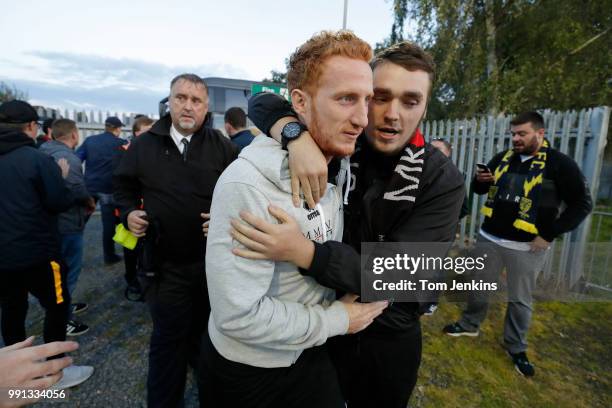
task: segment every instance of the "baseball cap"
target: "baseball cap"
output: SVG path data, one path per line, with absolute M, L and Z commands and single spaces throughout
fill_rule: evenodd
M 118 117 L 114 116 L 111 116 L 105 119 L 105 125 L 110 126 L 117 128 L 119 127 L 123 127 L 124 125 Z
M 10 123 L 14 124 L 27 123 L 34 121 L 38 121 L 39 117 L 35 109 L 27 102 L 18 100 L 11 100 L 0 105 L 0 123 Z

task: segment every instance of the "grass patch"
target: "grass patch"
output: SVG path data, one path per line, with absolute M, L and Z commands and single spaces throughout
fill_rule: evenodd
M 493 304 L 477 338 L 452 338 L 441 333 L 442 326 L 458 319 L 461 310 L 457 304 L 443 303 L 434 316 L 422 319 L 424 336 L 423 357 L 418 383 L 409 407 L 607 407 L 611 406 L 612 376 L 609 369 L 612 360 L 609 354 L 612 346 L 612 303 L 570 303 L 549 302 L 536 304 L 529 336 L 530 344 L 528 355 L 536 368 L 536 376 L 528 379 L 518 375 L 501 345 L 505 304 Z

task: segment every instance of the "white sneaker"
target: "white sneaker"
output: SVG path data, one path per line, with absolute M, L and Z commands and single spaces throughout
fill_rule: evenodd
M 438 306 L 437 304 L 432 303 L 427 306 L 424 313 L 422 314 L 425 316 L 432 316 L 435 312 L 437 310 Z
M 94 372 L 94 368 L 91 366 L 83 366 L 71 365 L 63 369 L 63 375 L 59 382 L 58 382 L 51 387 L 52 391 L 54 389 L 60 390 L 69 388 L 80 384 L 87 380 Z

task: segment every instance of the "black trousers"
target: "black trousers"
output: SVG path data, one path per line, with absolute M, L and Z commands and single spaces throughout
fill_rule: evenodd
M 140 249 L 137 247 L 132 250 L 124 247 L 123 249 L 125 270 L 124 278 L 129 286 L 138 286 L 139 284 L 137 277 L 137 262 L 138 254 L 137 250 Z
M 305 350 L 294 364 L 288 367 L 274 368 L 264 368 L 247 365 L 228 360 L 218 353 L 207 334 L 202 338 L 202 371 L 206 383 L 202 388 L 206 396 L 205 404 L 200 405 L 212 408 L 344 408 L 344 401 L 341 394 L 336 372 L 325 345 Z
M 349 408 L 369 408 L 373 407 L 388 408 L 405 408 L 416 383 L 421 359 L 422 343 L 420 324 L 417 320 L 412 329 L 400 332 L 378 331 L 375 323 L 363 331 L 354 335 L 339 336 L 328 340 L 330 352 L 337 370 L 342 391 Z
M 160 407 L 167 408 L 183 406 L 183 398 L 188 365 L 193 367 L 198 377 L 200 341 L 208 320 L 210 308 L 205 280 L 205 266 L 203 262 L 180 265 L 166 262 L 161 265 L 160 276 L 153 282 L 141 281 L 153 323 L 153 330 L 150 341 L 148 377 L 147 382 L 147 402 L 149 407 Z
M 44 329 L 44 339 L 45 343 L 56 341 L 64 341 L 66 337 L 66 327 L 70 297 L 67 287 L 66 276 L 67 270 L 62 262 L 52 260 L 26 268 L 9 270 L 0 270 L 0 302 L 2 311 L 1 328 L 4 344 L 10 345 L 26 339 L 25 321 L 28 309 L 28 293 L 34 295 L 45 310 Z

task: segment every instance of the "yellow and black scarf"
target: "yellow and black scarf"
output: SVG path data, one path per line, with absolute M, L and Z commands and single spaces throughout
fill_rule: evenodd
M 518 215 L 512 225 L 517 229 L 522 230 L 538 236 L 538 230 L 535 224 L 538 205 L 546 162 L 549 143 L 545 138 L 542 145 L 536 156 L 531 161 L 529 171 L 522 187 L 522 192 L 519 204 L 519 210 Z M 511 148 L 504 155 L 501 161 L 493 171 L 495 180 L 493 185 L 489 189 L 486 203 L 481 210 L 482 214 L 487 217 L 492 217 L 499 191 L 499 186 L 503 186 L 507 181 L 507 173 L 512 159 L 515 154 Z

